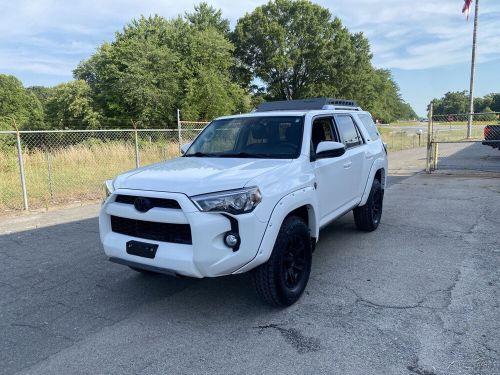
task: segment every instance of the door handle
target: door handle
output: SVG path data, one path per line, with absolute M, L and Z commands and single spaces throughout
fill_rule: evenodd
M 349 169 L 351 167 L 352 163 L 353 162 L 349 161 L 347 162 L 343 165 L 344 169 Z
M 373 158 L 373 154 L 367 154 L 369 153 L 365 154 L 365 158 L 368 160 L 372 159 Z

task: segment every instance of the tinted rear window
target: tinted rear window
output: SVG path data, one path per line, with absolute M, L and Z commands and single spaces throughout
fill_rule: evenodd
M 340 132 L 346 148 L 354 147 L 363 143 L 363 142 L 357 130 L 352 118 L 348 115 L 340 115 L 336 117 L 337 126 Z
M 371 140 L 375 140 L 379 139 L 380 136 L 377 128 L 371 116 L 367 114 L 358 114 L 359 119 L 361 120 L 365 128 L 369 134 L 371 139 Z

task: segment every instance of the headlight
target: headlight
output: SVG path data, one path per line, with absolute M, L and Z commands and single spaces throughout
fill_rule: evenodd
M 199 209 L 200 211 L 207 212 L 225 212 L 233 214 L 240 214 L 250 212 L 261 202 L 262 198 L 260 191 L 257 187 L 251 187 L 242 189 L 219 192 L 194 196 L 190 198 Z
M 106 180 L 104 184 L 105 196 L 105 200 L 113 193 L 115 189 L 114 190 L 114 185 L 113 180 Z

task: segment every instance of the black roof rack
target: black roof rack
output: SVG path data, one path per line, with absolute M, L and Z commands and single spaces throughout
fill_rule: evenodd
M 264 102 L 257 106 L 256 112 L 277 111 L 294 110 L 311 110 L 334 109 L 335 106 L 344 107 L 341 109 L 352 109 L 356 110 L 359 108 L 355 100 L 351 100 L 324 98 L 310 98 L 312 99 L 289 100 L 266 102 Z

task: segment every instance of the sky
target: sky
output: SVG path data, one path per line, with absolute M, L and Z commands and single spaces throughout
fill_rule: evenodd
M 318 0 L 314 2 L 326 7 L 346 25 L 351 32 L 363 32 L 371 44 L 374 65 L 378 68 L 390 69 L 401 90 L 402 96 L 421 116 L 425 115 L 427 105 L 432 98 L 440 97 L 447 91 L 468 90 L 469 84 L 472 35 L 473 24 L 472 19 L 467 22 L 461 11 L 463 0 L 436 0 L 420 1 L 398 0 Z M 143 15 L 157 14 L 169 18 L 191 11 L 196 1 L 150 0 L 0 0 L 0 73 L 16 75 L 26 86 L 39 85 L 52 86 L 72 79 L 72 71 L 80 61 L 91 56 L 99 45 L 106 41 L 112 41 L 116 32 L 133 19 Z M 500 0 L 481 0 L 477 51 L 478 59 L 475 90 L 478 96 L 500 91 Z M 237 19 L 268 1 L 254 0 L 239 1 L 231 0 L 206 0 L 215 7 L 222 9 L 224 16 L 230 19 L 233 28 Z

